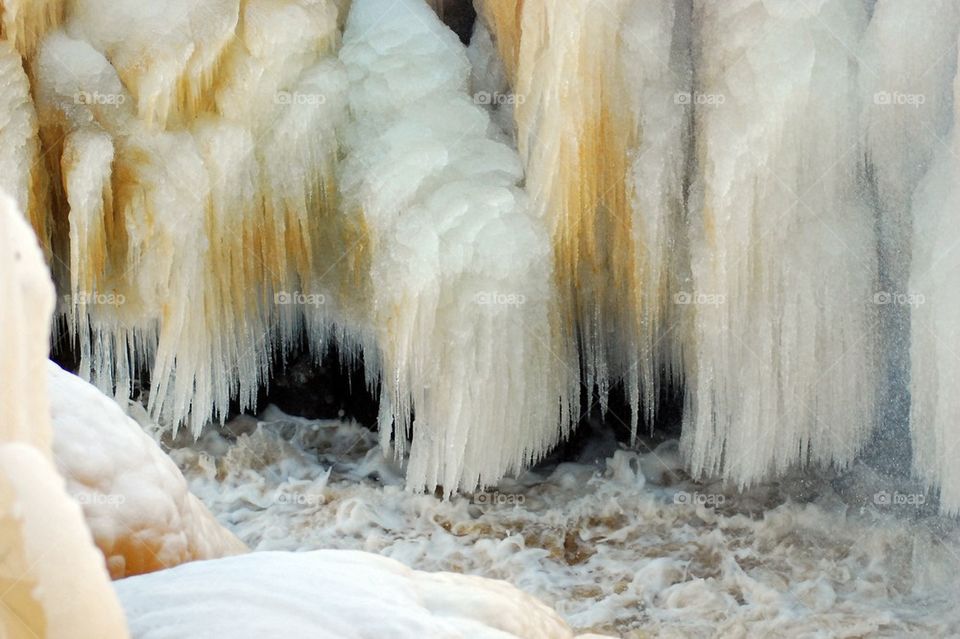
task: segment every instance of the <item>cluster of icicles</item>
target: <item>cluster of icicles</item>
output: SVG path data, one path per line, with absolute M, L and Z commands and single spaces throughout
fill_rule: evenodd
M 959 225 L 950 221 L 960 202 L 953 88 L 960 17 L 959 0 L 562 0 L 476 0 L 480 20 L 466 48 L 422 0 L 0 0 L 0 184 L 28 212 L 61 289 L 59 316 L 80 346 L 82 375 L 121 397 L 132 393 L 139 370 L 150 370 L 149 411 L 197 433 L 208 419 L 223 420 L 233 399 L 249 410 L 274 368 L 304 337 L 318 355 L 335 341 L 350 366 L 363 357 L 370 387 L 380 389 L 383 442 L 411 455 L 407 481 L 415 489 L 471 490 L 531 464 L 565 436 L 584 411 L 582 385 L 605 406 L 611 386 L 622 383 L 634 408 L 632 431 L 651 422 L 665 388 L 685 387 L 682 447 L 693 474 L 720 474 L 744 486 L 799 464 L 848 465 L 908 397 L 915 472 L 940 493 L 944 511 L 960 511 L 960 392 Z

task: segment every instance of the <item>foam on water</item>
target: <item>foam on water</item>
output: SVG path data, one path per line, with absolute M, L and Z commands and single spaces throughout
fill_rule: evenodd
M 356 424 L 302 420 L 269 408 L 258 423 L 247 417 L 226 424 L 239 438 L 207 433 L 197 448 L 175 448 L 172 452 L 196 492 L 227 525 L 256 550 L 358 549 L 380 553 L 418 569 L 453 571 L 505 579 L 557 608 L 577 631 L 593 630 L 631 637 L 763 636 L 902 637 L 948 636 L 960 631 L 954 578 L 960 563 L 960 538 L 954 525 L 911 504 L 896 506 L 896 502 L 924 500 L 907 486 L 888 485 L 861 465 L 842 476 L 794 477 L 739 493 L 721 482 L 693 482 L 681 471 L 676 442 L 668 442 L 645 454 L 623 449 L 593 463 L 562 464 L 503 481 L 496 491 L 445 500 L 403 491 L 403 468 L 383 457 L 375 434 Z

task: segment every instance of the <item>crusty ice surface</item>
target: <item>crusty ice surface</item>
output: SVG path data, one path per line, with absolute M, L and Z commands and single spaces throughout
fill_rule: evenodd
M 741 494 L 719 483 L 694 483 L 682 472 L 674 441 L 647 453 L 599 448 L 598 462 L 543 466 L 484 494 L 443 500 L 402 490 L 402 468 L 382 456 L 376 434 L 357 424 L 291 418 L 271 406 L 256 420 L 244 417 L 227 424 L 223 434 L 208 433 L 193 448 L 177 442 L 171 452 L 196 492 L 222 521 L 255 550 L 357 549 L 376 552 L 418 569 L 455 571 L 507 580 L 553 606 L 580 632 L 589 630 L 627 637 L 750 637 L 754 636 L 915 637 L 953 636 L 960 631 L 956 578 L 960 563 L 960 540 L 956 526 L 933 514 L 937 506 L 887 503 L 924 500 L 910 484 L 886 480 L 863 465 L 840 477 L 791 477 Z

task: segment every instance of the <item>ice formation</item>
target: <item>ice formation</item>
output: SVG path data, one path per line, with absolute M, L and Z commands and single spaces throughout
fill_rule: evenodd
M 911 313 L 919 294 L 910 288 L 912 230 L 915 214 L 911 206 L 912 197 L 934 154 L 943 146 L 952 121 L 951 82 L 955 72 L 960 6 L 953 0 L 911 4 L 882 0 L 876 4 L 859 53 L 861 97 L 863 108 L 861 126 L 863 150 L 877 213 L 879 268 L 875 299 L 879 303 L 880 391 L 878 398 L 878 434 L 889 440 L 891 448 L 910 453 L 905 443 L 910 410 L 910 333 Z M 920 29 L 926 34 L 923 38 L 912 37 Z
M 339 39 L 336 8 L 331 2 L 222 2 L 167 2 L 144 16 L 140 2 L 109 8 L 92 0 L 72 4 L 64 30 L 48 35 L 32 62 L 42 138 L 51 150 L 53 182 L 64 186 L 56 193 L 58 228 L 70 266 L 61 278 L 70 284 L 64 314 L 81 350 L 81 374 L 105 390 L 127 397 L 141 369 L 150 369 L 152 415 L 188 424 L 196 434 L 209 417 L 222 418 L 232 398 L 250 408 L 275 356 L 280 356 L 298 337 L 304 323 L 305 307 L 288 303 L 293 292 L 312 291 L 324 276 L 334 281 L 336 258 L 329 255 L 351 235 L 324 211 L 332 205 L 332 163 L 338 149 L 333 132 L 342 111 L 342 79 L 330 52 Z M 329 328 L 324 308 L 308 319 L 321 344 Z
M 694 326 L 693 342 L 684 354 L 689 356 L 683 446 L 695 474 L 719 472 L 743 485 L 809 462 L 847 466 L 872 432 L 875 395 L 873 293 L 877 267 L 871 212 L 862 199 L 858 183 L 857 75 L 846 47 L 859 41 L 867 22 L 862 6 L 840 0 L 807 3 L 751 1 L 697 4 L 699 47 L 695 101 L 697 174 L 689 207 Z
M 905 449 L 910 420 L 916 473 L 943 490 L 945 510 L 958 510 L 960 481 L 946 468 L 951 370 L 939 345 L 950 344 L 948 278 L 949 227 L 936 193 L 947 185 L 943 139 L 951 123 L 960 9 L 955 0 L 922 3 L 760 0 L 571 0 L 477 1 L 480 19 L 468 51 L 436 16 L 444 1 L 295 0 L 40 1 L 0 2 L 0 181 L 35 227 L 61 293 L 58 316 L 79 348 L 81 376 L 122 399 L 144 386 L 151 417 L 199 434 L 206 421 L 251 408 L 276 367 L 303 342 L 318 356 L 335 341 L 348 367 L 361 362 L 381 399 L 380 434 L 399 456 L 409 451 L 408 486 L 449 492 L 494 482 L 542 457 L 598 399 L 604 409 L 611 389 L 622 383 L 633 412 L 631 434 L 653 421 L 667 390 L 685 395 L 683 452 L 695 475 L 720 474 L 742 486 L 810 462 L 845 467 L 877 431 Z M 908 302 L 926 290 L 923 308 Z
M 53 452 L 58 470 L 67 481 L 67 492 L 82 505 L 85 518 L 97 545 L 103 553 L 112 578 L 116 579 L 171 567 L 190 561 L 216 558 L 246 552 L 245 545 L 215 520 L 208 510 L 188 489 L 183 476 L 164 451 L 117 404 L 94 387 L 50 362 L 47 373 L 53 434 Z
M 960 73 L 954 81 L 954 116 L 952 129 L 935 155 L 930 168 L 916 192 L 913 202 L 913 259 L 909 283 L 909 294 L 913 302 L 911 330 L 911 417 L 915 472 L 929 485 L 940 489 L 941 509 L 952 514 L 960 513 L 960 469 L 956 457 L 960 449 L 958 422 L 960 418 L 960 402 L 954 389 L 960 384 L 960 297 L 957 293 L 956 274 L 960 268 L 960 237 L 958 233 L 957 214 L 960 198 L 957 177 L 960 166 Z
M 345 551 L 317 551 L 306 553 L 260 552 L 238 557 L 189 564 L 163 572 L 120 580 L 115 584 L 135 637 L 142 639 L 177 639 L 188 636 L 228 636 L 240 639 L 282 635 L 325 638 L 352 637 L 358 639 L 440 637 L 482 639 L 573 639 L 573 634 L 556 612 L 505 582 L 449 573 L 428 573 L 412 570 L 396 561 L 369 553 Z M 227 591 L 223 584 L 233 584 Z
M 346 157 L 340 178 L 346 212 L 362 217 L 372 249 L 368 300 L 381 354 L 382 379 L 380 428 L 386 445 L 392 434 L 400 453 L 412 429 L 408 482 L 414 488 L 472 489 L 526 467 L 557 442 L 570 409 L 561 405 L 566 370 L 553 351 L 551 259 L 547 234 L 530 212 L 528 199 L 517 185 L 524 176 L 515 150 L 491 138 L 496 130 L 487 113 L 466 94 L 470 68 L 464 47 L 419 0 L 355 0 L 349 16 L 340 57 L 348 73 L 351 125 L 345 133 Z
M 0 189 L 11 195 L 18 209 L 25 212 L 41 238 L 47 237 L 50 220 L 47 198 L 46 174 L 41 166 L 37 118 L 30 91 L 30 84 L 19 55 L 8 42 L 0 39 L 0 115 L 0 147 L 4 152 L 0 157 Z M 50 256 L 49 247 L 45 247 L 48 260 Z
M 63 480 L 52 465 L 45 372 L 50 322 L 54 304 L 53 286 L 35 237 L 10 198 L 0 191 L 0 291 L 3 301 L 0 312 L 0 400 L 3 410 L 0 433 L 0 578 L 3 590 L 0 608 L 0 635 L 7 637 L 74 637 L 78 639 L 121 639 L 128 636 L 124 617 L 113 592 L 101 556 L 93 544 L 78 505 L 65 493 Z
M 3 0 L 0 4 L 0 39 L 10 44 L 25 58 L 30 58 L 34 53 L 37 45 L 47 32 L 58 27 L 63 21 L 67 0 Z
M 680 229 L 688 111 L 678 103 L 678 96 L 689 95 L 689 71 L 685 54 L 689 3 L 579 0 L 575 2 L 529 1 L 515 5 L 491 0 L 479 4 L 496 36 L 515 94 L 518 146 L 527 170 L 526 184 L 535 214 L 547 221 L 552 231 L 565 360 L 576 369 L 579 349 L 586 385 L 605 407 L 611 383 L 624 382 L 634 410 L 632 433 L 636 436 L 640 406 L 651 423 L 664 379 L 676 381 L 681 369 L 679 341 L 666 339 L 675 324 L 676 306 L 672 302 L 682 268 L 683 239 Z M 575 379 L 568 395 L 579 400 L 579 385 Z

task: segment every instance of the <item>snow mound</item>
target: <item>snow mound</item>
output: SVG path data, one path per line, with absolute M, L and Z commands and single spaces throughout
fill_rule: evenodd
M 50 319 L 54 306 L 54 289 L 35 237 L 11 198 L 0 190 L 0 300 L 0 362 L 0 406 L 4 412 L 0 428 L 0 442 L 24 442 L 47 454 L 50 448 L 51 435 L 48 421 L 37 417 L 47 414 L 47 395 L 44 368 L 49 346 Z
M 128 636 L 123 613 L 111 588 L 101 556 L 94 546 L 78 505 L 64 490 L 63 481 L 49 461 L 34 447 L 24 444 L 2 444 L 0 448 L 0 545 L 4 550 L 0 566 L 0 582 L 3 586 L 3 604 L 0 608 L 0 634 L 6 637 L 48 637 L 52 639 L 122 639 Z
M 47 390 L 43 369 L 47 354 L 50 317 L 53 310 L 53 287 L 35 238 L 11 199 L 0 191 L 0 321 L 0 406 L 3 411 L 0 434 L 0 637 L 48 637 L 52 639 L 123 639 L 127 634 L 122 612 L 111 589 L 101 556 L 94 546 L 77 505 L 65 492 L 63 482 L 50 461 L 50 425 L 47 416 Z
M 246 546 L 217 522 L 206 507 L 189 491 L 184 477 L 168 455 L 112 400 L 88 383 L 49 362 L 47 374 L 53 435 L 53 450 L 58 469 L 67 481 L 67 490 L 81 505 L 94 539 L 104 555 L 111 577 L 117 578 L 149 572 L 200 559 L 209 559 L 246 552 Z
M 120 580 L 114 584 L 129 619 L 133 638 L 139 639 L 180 639 L 184 637 L 231 637 L 235 639 L 251 639 L 272 636 L 295 636 L 337 639 L 361 639 L 442 637 L 472 639 L 567 639 L 574 635 L 558 615 L 532 597 L 504 582 L 450 573 L 428 573 L 412 570 L 396 561 L 365 552 L 324 550 L 305 553 L 263 552 L 211 561 L 196 562 L 158 573 Z

